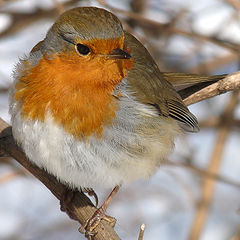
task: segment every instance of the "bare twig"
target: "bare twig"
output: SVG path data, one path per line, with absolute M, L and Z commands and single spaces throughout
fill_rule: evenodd
M 4 183 L 13 179 L 17 176 L 21 174 L 23 172 L 21 171 L 11 171 L 13 172 L 4 175 L 0 177 L 0 184 Z
M 222 56 L 215 57 L 215 58 L 196 65 L 188 70 L 188 72 L 199 74 L 201 74 L 203 71 L 205 74 L 213 72 L 215 69 L 219 69 L 224 66 L 231 63 L 236 62 L 238 59 L 237 55 L 234 53 L 229 53 L 229 54 Z M 207 68 L 207 72 L 206 70 Z
M 221 119 L 218 117 L 213 117 L 209 118 L 205 120 L 200 121 L 199 124 L 200 128 L 219 128 L 221 125 Z M 240 127 L 240 120 L 236 119 L 232 119 L 230 124 L 234 127 Z
M 226 2 L 230 4 L 234 9 L 235 7 L 235 10 L 240 11 L 240 5 L 239 1 L 233 0 L 225 0 Z
M 0 94 L 4 94 L 7 93 L 9 88 L 7 87 L 0 87 Z
M 56 7 L 57 10 L 58 8 L 58 11 L 59 15 L 63 13 L 65 9 L 64 10 L 64 5 L 57 0 L 52 0 Z
M 236 72 L 226 76 L 225 78 L 205 88 L 186 98 L 184 101 L 186 105 L 190 105 L 197 102 L 216 96 L 229 91 L 236 90 L 240 88 L 240 72 Z
M 6 37 L 10 35 L 18 32 L 32 24 L 37 21 L 38 21 L 42 19 L 51 18 L 57 17 L 59 13 L 59 9 L 54 8 L 52 9 L 39 9 L 39 8 L 32 12 L 26 13 L 22 13 L 6 11 L 0 11 L 0 13 L 7 14 L 9 14 L 12 18 L 12 23 L 8 28 L 1 32 L 0 33 L 0 37 Z M 79 0 L 71 0 L 63 4 L 63 6 L 70 6 L 78 1 Z
M 227 184 L 228 184 L 235 187 L 240 189 L 240 182 L 237 182 L 233 180 L 229 179 L 228 178 L 215 173 L 209 172 L 206 170 L 201 169 L 197 167 L 187 163 L 181 163 L 169 161 L 166 163 L 174 166 L 183 167 L 187 168 L 201 176 L 205 178 L 208 178 L 217 181 Z
M 140 228 L 140 230 L 138 240 L 143 240 L 144 233 L 145 229 L 145 224 L 142 224 Z
M 239 240 L 240 238 L 240 225 L 237 230 L 237 231 L 236 235 L 230 240 Z
M 149 28 L 150 27 L 159 28 L 163 34 L 167 30 L 168 34 L 169 32 L 180 35 L 192 38 L 197 38 L 195 39 L 206 41 L 213 43 L 230 51 L 234 53 L 239 52 L 240 48 L 240 46 L 231 42 L 225 41 L 219 39 L 214 36 L 211 37 L 200 34 L 193 32 L 187 32 L 178 28 L 174 27 L 169 28 L 169 24 L 163 24 L 159 22 L 145 18 L 137 13 L 135 13 L 128 11 L 116 8 L 111 6 L 104 1 L 99 1 L 103 6 L 108 8 L 112 11 L 116 13 L 120 13 L 129 18 L 137 21 L 140 26 L 144 27 L 144 26 Z

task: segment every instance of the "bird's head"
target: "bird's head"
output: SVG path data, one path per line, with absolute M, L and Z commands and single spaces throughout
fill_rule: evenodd
M 52 58 L 57 57 L 65 65 L 64 69 L 68 66 L 75 66 L 81 74 L 82 78 L 86 80 L 92 81 L 92 77 L 99 83 L 105 83 L 109 81 L 117 83 L 124 77 L 126 76 L 126 70 L 130 69 L 133 65 L 133 61 L 131 57 L 129 48 L 124 43 L 124 32 L 121 23 L 117 17 L 104 9 L 92 7 L 82 7 L 67 11 L 61 15 L 48 32 L 42 44 L 42 50 L 43 54 Z

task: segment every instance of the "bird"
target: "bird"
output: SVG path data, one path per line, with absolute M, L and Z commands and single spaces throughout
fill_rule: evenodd
M 174 138 L 185 131 L 192 132 L 199 132 L 199 127 L 196 117 L 191 113 L 174 87 L 168 80 L 174 79 L 174 75 L 162 73 L 145 47 L 131 34 L 124 30 L 120 21 L 115 15 L 105 9 L 94 7 L 79 7 L 68 10 L 61 15 L 47 32 L 46 37 L 35 46 L 28 55 L 19 60 L 13 75 L 14 81 L 10 91 L 10 111 L 13 136 L 16 142 L 23 150 L 30 161 L 54 176 L 71 189 L 85 190 L 89 191 L 98 187 L 104 187 L 113 189 L 107 199 L 94 215 L 83 227 L 88 234 L 92 232 L 101 219 L 113 220 L 105 214 L 107 206 L 120 187 L 142 178 L 147 178 L 153 175 L 167 156 L 174 150 Z

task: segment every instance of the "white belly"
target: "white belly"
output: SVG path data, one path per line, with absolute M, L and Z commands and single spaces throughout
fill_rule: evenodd
M 82 188 L 93 188 L 98 186 L 107 187 L 113 187 L 117 185 L 127 183 L 140 178 L 145 178 L 153 174 L 165 156 L 169 154 L 173 147 L 174 138 L 180 131 L 178 125 L 174 120 L 167 118 L 158 116 L 156 112 L 144 105 L 138 103 L 133 99 L 127 96 L 123 96 L 121 100 L 120 107 L 115 119 L 110 126 L 105 127 L 101 139 L 92 135 L 84 140 L 78 140 L 66 133 L 64 129 L 56 124 L 49 113 L 43 122 L 28 120 L 22 121 L 20 113 L 21 107 L 19 103 L 12 103 L 10 112 L 12 116 L 13 134 L 15 139 L 21 146 L 30 160 L 40 167 L 45 169 L 50 173 L 54 175 L 62 182 L 67 184 L 71 187 Z

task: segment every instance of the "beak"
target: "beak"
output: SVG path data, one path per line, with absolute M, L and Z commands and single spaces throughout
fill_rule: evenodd
M 109 59 L 130 59 L 132 58 L 131 55 L 124 51 L 119 48 L 114 49 L 110 54 L 107 55 L 108 60 Z

